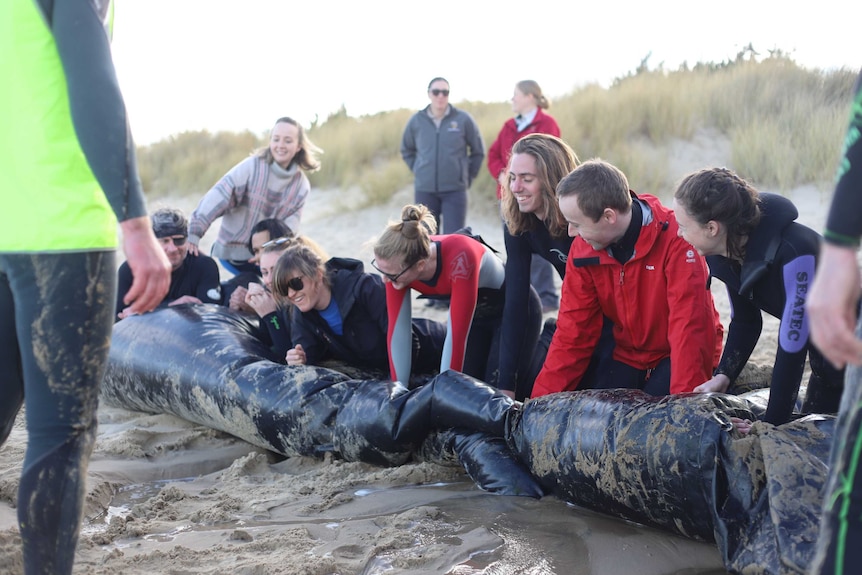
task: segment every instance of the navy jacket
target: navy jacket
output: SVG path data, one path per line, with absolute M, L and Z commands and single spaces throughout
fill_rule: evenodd
M 379 275 L 364 273 L 362 261 L 350 258 L 332 258 L 325 264 L 331 286 L 333 298 L 337 304 L 343 323 L 343 335 L 337 335 L 316 309 L 305 313 L 294 310 L 291 331 L 293 344 L 303 346 L 308 364 L 315 365 L 325 360 L 339 360 L 355 367 L 388 370 L 387 335 L 387 312 L 383 282 Z

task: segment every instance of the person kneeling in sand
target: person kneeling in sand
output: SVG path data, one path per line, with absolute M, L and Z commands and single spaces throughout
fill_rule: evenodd
M 231 310 L 253 313 L 255 312 L 245 301 L 249 284 L 253 282 L 260 283 L 261 279 L 260 260 L 263 250 L 263 246 L 272 240 L 280 238 L 289 238 L 295 236 L 294 232 L 281 220 L 274 218 L 269 218 L 259 222 L 252 227 L 251 234 L 248 241 L 248 247 L 252 254 L 247 262 L 257 267 L 255 271 L 247 271 L 241 272 L 229 280 L 222 283 L 223 301 Z
M 654 396 L 688 392 L 710 377 L 720 355 L 723 330 L 710 292 L 706 287 L 708 273 L 705 261 L 677 233 L 678 226 L 672 211 L 662 205 L 656 197 L 632 192 L 624 174 L 617 167 L 596 158 L 583 163 L 561 180 L 556 189 L 560 209 L 568 224 L 568 233 L 575 238 L 571 244 L 562 291 L 562 301 L 556 329 L 544 365 L 535 382 L 532 397 L 585 388 L 638 388 Z M 612 337 L 602 337 L 605 315 L 613 324 Z
M 802 412 L 837 413 L 843 388 L 844 371 L 833 367 L 809 341 L 806 299 L 814 274 L 822 238 L 817 232 L 797 222 L 798 210 L 791 201 L 777 194 L 760 193 L 750 184 L 727 168 L 706 168 L 685 176 L 674 193 L 674 209 L 679 226 L 679 234 L 706 258 L 712 276 L 725 283 L 733 312 L 725 348 L 719 364 L 713 375 L 695 388 L 694 392 L 727 392 L 730 385 L 740 374 L 756 345 L 761 332 L 763 311 L 779 319 L 778 347 L 771 379 L 769 400 L 763 420 L 776 425 L 787 422 L 791 416 L 803 373 L 807 355 L 812 371 Z
M 153 231 L 172 266 L 170 288 L 160 307 L 191 303 L 221 303 L 221 290 L 218 266 L 214 259 L 207 256 L 190 254 L 188 250 L 188 221 L 182 211 L 172 208 L 161 208 L 150 216 Z M 118 271 L 116 311 L 118 321 L 133 314 L 130 307 L 125 306 L 124 299 L 135 280 L 128 262 L 123 262 Z
M 277 299 L 289 302 L 293 307 L 292 334 L 294 346 L 285 356 L 288 365 L 320 365 L 325 362 L 337 362 L 353 368 L 372 370 L 384 373 L 388 372 L 387 331 L 388 325 L 385 290 L 379 275 L 364 272 L 362 261 L 350 258 L 331 258 L 325 261 L 319 252 L 308 246 L 299 244 L 292 246 L 279 257 L 273 272 L 272 289 Z M 412 323 L 413 359 L 420 374 L 432 373 L 440 363 L 446 328 L 438 322 L 419 317 Z
M 290 247 L 296 245 L 306 245 L 323 259 L 328 259 L 326 252 L 315 242 L 306 236 L 292 236 L 278 237 L 263 243 L 257 251 L 255 260 L 261 272 L 261 282 L 250 282 L 245 292 L 244 305 L 260 318 L 260 323 L 266 328 L 261 330 L 258 338 L 268 345 L 277 357 L 284 358 L 286 353 L 293 347 L 291 332 L 292 316 L 292 309 L 288 301 L 274 297 L 272 289 L 273 272 L 280 255 Z

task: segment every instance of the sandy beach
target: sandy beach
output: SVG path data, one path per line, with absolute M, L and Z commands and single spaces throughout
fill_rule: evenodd
M 334 459 L 283 458 L 225 434 L 164 414 L 145 414 L 104 406 L 100 407 L 98 439 L 90 465 L 85 516 L 76 558 L 75 574 L 310 574 L 531 574 L 590 575 L 713 574 L 726 573 L 717 547 L 579 508 L 549 496 L 541 500 L 493 495 L 479 490 L 461 468 L 418 462 L 389 469 Z M 366 243 L 412 199 L 412 190 L 402 190 L 386 204 L 356 211 L 354 191 L 313 189 L 300 230 L 316 240 L 332 255 L 372 259 Z M 23 574 L 15 512 L 16 493 L 27 439 L 21 415 L 8 441 L 0 449 L 0 574 Z M 709 133 L 673 146 L 671 172 L 680 176 L 695 168 L 727 164 L 729 145 Z M 784 192 L 798 206 L 802 223 L 821 230 L 830 194 L 812 186 Z M 467 224 L 502 251 L 502 233 L 495 207 L 472 202 Z M 775 353 L 777 321 L 765 317 L 764 331 L 750 363 L 767 375 Z M 725 326 L 731 317 L 723 284 L 717 281 L 711 286 Z M 171 204 L 191 213 L 199 197 L 151 201 L 150 208 Z M 669 203 L 670 191 L 641 190 L 632 182 L 635 191 L 654 193 Z M 415 302 L 415 315 L 441 314 Z M 212 228 L 203 241 L 205 252 L 216 235 Z

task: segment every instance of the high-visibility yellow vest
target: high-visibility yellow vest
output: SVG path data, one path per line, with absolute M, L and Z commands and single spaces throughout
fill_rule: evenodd
M 3 85 L 0 92 L 0 252 L 41 252 L 113 249 L 117 244 L 117 220 L 83 153 L 72 123 L 66 80 L 54 38 L 34 0 L 1 0 L 0 5 L 0 77 Z

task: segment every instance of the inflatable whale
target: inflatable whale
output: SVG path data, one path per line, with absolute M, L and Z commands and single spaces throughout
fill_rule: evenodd
M 330 368 L 280 365 L 256 336 L 257 322 L 218 306 L 188 304 L 126 319 L 116 324 L 101 399 L 110 405 L 143 412 L 168 413 L 230 434 L 284 456 L 321 456 L 328 451 L 346 460 L 398 466 L 418 456 L 447 464 L 458 460 L 478 486 L 493 493 L 539 497 L 550 494 L 566 502 L 700 540 L 716 541 L 729 572 L 804 573 L 814 553 L 834 417 L 809 416 L 781 426 L 758 425 L 746 438 L 733 434 L 730 416 L 753 418 L 759 406 L 740 397 L 717 394 L 687 394 L 657 398 L 632 390 L 591 390 L 555 394 L 521 403 L 464 374 L 447 370 L 413 390 L 393 381 L 355 378 Z

